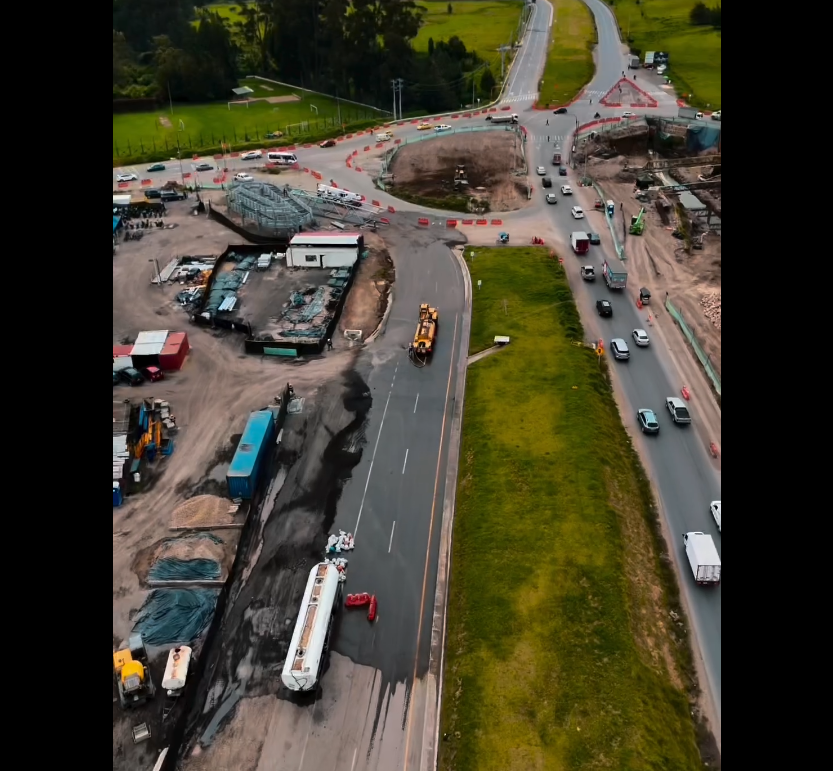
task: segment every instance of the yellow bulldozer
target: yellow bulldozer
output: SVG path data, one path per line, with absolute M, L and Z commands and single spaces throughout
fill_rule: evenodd
M 135 633 L 130 635 L 127 647 L 113 653 L 114 673 L 120 701 L 122 708 L 127 709 L 141 705 L 154 696 L 155 692 L 155 687 L 151 679 L 147 653 L 141 634 Z
M 428 303 L 422 303 L 419 308 L 419 319 L 413 342 L 413 350 L 416 354 L 424 356 L 433 352 L 434 345 L 436 340 L 438 328 L 438 309 L 429 307 Z

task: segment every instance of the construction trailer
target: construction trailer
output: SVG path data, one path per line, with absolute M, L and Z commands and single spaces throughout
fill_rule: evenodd
M 413 348 L 416 354 L 425 355 L 432 353 L 436 339 L 438 328 L 438 310 L 429 306 L 427 303 L 422 303 L 419 309 L 419 319 L 413 342 Z
M 150 675 L 148 656 L 141 634 L 135 632 L 129 636 L 127 647 L 113 653 L 114 672 L 120 703 L 123 709 L 133 708 L 143 704 L 154 696 L 155 688 Z

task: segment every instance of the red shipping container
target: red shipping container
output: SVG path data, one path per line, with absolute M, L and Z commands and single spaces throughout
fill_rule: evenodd
M 166 370 L 180 370 L 183 364 L 190 347 L 186 332 L 176 332 L 168 335 L 164 346 L 159 356 L 159 361 L 161 369 Z

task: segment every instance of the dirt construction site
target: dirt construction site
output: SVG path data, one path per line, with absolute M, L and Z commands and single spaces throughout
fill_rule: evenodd
M 185 254 L 216 258 L 232 244 L 245 243 L 241 237 L 205 216 L 192 215 L 192 200 L 169 204 L 164 228 L 148 229 L 143 239 L 119 242 L 113 257 L 113 345 L 131 344 L 142 330 L 186 331 L 191 345 L 181 370 L 164 373 L 164 379 L 135 386 L 114 385 L 114 440 L 127 406 L 149 401 L 168 405 L 177 426 L 175 451 L 141 468 L 141 486 L 113 508 L 113 652 L 123 648 L 156 591 L 182 592 L 171 607 L 154 609 L 151 616 L 179 613 L 188 617 L 178 628 L 195 631 L 152 635 L 145 641 L 156 698 L 130 711 L 121 707 L 115 682 L 113 686 L 113 768 L 122 771 L 149 771 L 169 742 L 181 705 L 168 709 L 161 684 L 170 649 L 184 643 L 193 647 L 193 655 L 198 663 L 205 633 L 219 589 L 231 573 L 248 511 L 248 502 L 229 499 L 225 476 L 250 412 L 273 406 L 289 381 L 303 398 L 298 409 L 286 416 L 285 440 L 270 463 L 295 473 L 315 474 L 305 466 L 325 458 L 329 441 L 356 416 L 341 407 L 348 395 L 368 390 L 352 373 L 358 348 L 342 334 L 345 329 L 360 330 L 364 340 L 378 327 L 394 277 L 392 262 L 380 238 L 367 233 L 368 257 L 357 264 L 355 277 L 330 351 L 298 361 L 245 355 L 242 333 L 195 326 L 176 298 L 183 288 L 177 280 L 152 284 L 157 267 Z M 293 570 L 281 589 L 289 606 L 303 588 L 296 565 L 320 555 L 330 522 L 314 520 L 303 509 L 291 542 L 269 568 L 277 573 L 282 564 Z M 161 562 L 170 565 L 211 563 L 217 567 L 209 580 L 191 582 L 154 574 Z M 271 292 L 253 291 L 248 299 L 263 305 L 248 311 L 264 317 L 278 312 L 290 293 L 277 280 L 270 284 Z M 320 477 L 309 509 L 325 512 L 324 501 L 343 475 L 334 469 L 328 478 Z M 263 527 L 276 504 L 273 498 L 263 506 Z M 252 284 L 270 274 L 252 274 Z M 202 621 L 188 624 L 201 614 Z
M 472 211 L 478 208 L 492 212 L 505 212 L 521 209 L 528 203 L 527 184 L 521 139 L 515 131 L 490 131 L 442 135 L 402 145 L 394 157 L 389 169 L 393 184 L 391 191 L 395 196 L 402 192 L 431 200 L 464 196 L 474 201 Z
M 660 308 L 667 297 L 680 312 L 719 374 L 721 370 L 721 304 L 720 167 L 711 165 L 664 169 L 659 179 L 654 175 L 649 184 L 655 186 L 695 184 L 690 191 L 655 191 L 648 186 L 651 175 L 644 170 L 649 163 L 675 162 L 673 156 L 665 159 L 640 147 L 626 154 L 599 142 L 585 149 L 586 167 L 583 156 L 576 156 L 576 170 L 586 174 L 616 206 L 615 231 L 617 239 L 624 247 L 630 286 L 648 288 Z M 643 211 L 644 228 L 641 235 L 631 234 L 631 223 Z M 696 159 L 679 159 L 680 163 L 696 163 Z

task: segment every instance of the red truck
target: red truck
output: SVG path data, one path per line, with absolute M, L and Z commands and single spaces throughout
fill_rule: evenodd
M 571 232 L 570 240 L 573 250 L 576 254 L 581 255 L 585 254 L 589 251 L 590 243 L 589 236 L 584 231 Z

